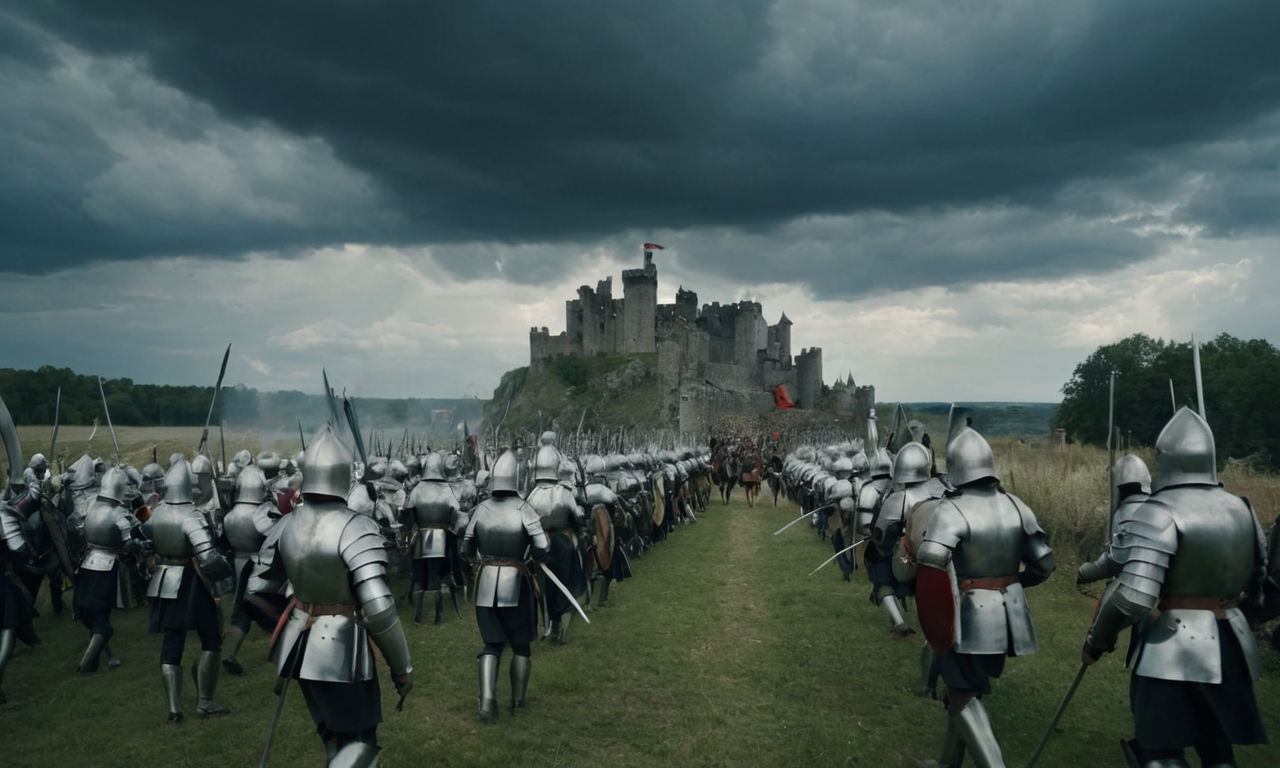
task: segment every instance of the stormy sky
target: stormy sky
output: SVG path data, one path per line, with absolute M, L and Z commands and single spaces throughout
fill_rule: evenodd
M 227 381 L 267 389 L 316 389 L 321 364 L 355 395 L 488 397 L 503 370 L 527 363 L 529 326 L 563 330 L 565 301 L 580 286 L 639 263 L 641 242 L 659 241 L 660 301 L 683 285 L 707 301 L 760 300 L 771 323 L 784 311 L 794 321 L 793 346 L 822 346 L 827 382 L 850 371 L 889 400 L 1055 400 L 1075 365 L 1097 346 L 1138 331 L 1168 338 L 1230 334 L 1280 341 L 1280 224 L 1280 5 L 1272 3 L 827 0 L 611 3 L 567 1 L 176 3 L 19 0 L 0 12 L 0 360 L 3 367 L 57 366 L 154 383 L 205 383 L 215 377 L 222 346 L 235 343 Z

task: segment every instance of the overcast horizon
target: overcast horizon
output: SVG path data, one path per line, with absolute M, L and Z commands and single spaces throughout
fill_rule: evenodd
M 825 383 L 850 373 L 885 401 L 1056 402 L 1074 367 L 1097 347 L 1139 332 L 1176 341 L 1221 334 L 1279 341 L 1280 53 L 1280 5 L 1143 2 L 1020 3 L 799 0 L 645 4 L 641 11 L 592 2 L 323 5 L 300 3 L 194 5 L 48 0 L 0 10 L 0 286 L 5 285 L 0 366 L 50 366 L 156 384 L 212 384 L 226 343 L 234 344 L 226 385 L 317 392 L 322 365 L 337 388 L 362 397 L 490 397 L 503 371 L 527 364 L 529 327 L 564 331 L 564 302 L 586 285 L 640 264 L 642 242 L 658 242 L 659 302 L 671 302 L 679 285 L 698 292 L 699 303 L 759 300 L 770 324 L 784 312 L 794 321 L 792 348 L 822 347 Z

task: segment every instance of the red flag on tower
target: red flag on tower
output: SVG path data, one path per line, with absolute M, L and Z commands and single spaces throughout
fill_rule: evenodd
M 654 243 L 643 243 L 643 250 L 663 250 L 664 246 Z

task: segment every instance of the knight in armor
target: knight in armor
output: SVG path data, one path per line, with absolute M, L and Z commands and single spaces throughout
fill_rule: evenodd
M 1235 766 L 1233 746 L 1267 743 L 1253 685 L 1261 669 L 1256 640 L 1238 605 L 1260 600 L 1267 562 L 1260 524 L 1247 500 L 1227 492 L 1217 482 L 1214 438 L 1208 424 L 1195 412 L 1182 407 L 1167 424 L 1156 441 L 1158 479 L 1150 498 L 1116 515 L 1116 528 L 1104 559 L 1118 566 L 1118 573 L 1102 599 L 1082 651 L 1082 664 L 1089 665 L 1114 648 L 1120 630 L 1133 626 L 1127 661 L 1131 670 L 1130 699 L 1136 738 L 1123 744 L 1128 760 L 1145 768 L 1185 766 L 1184 749 L 1194 747 L 1204 766 Z
M 547 566 L 563 584 L 575 595 L 585 591 L 586 583 L 578 552 L 578 536 L 586 525 L 581 508 L 576 501 L 573 485 L 574 469 L 572 462 L 565 460 L 554 446 L 543 444 L 535 455 L 533 475 L 535 484 L 530 490 L 526 500 L 539 516 L 550 545 Z M 553 585 L 543 582 L 543 592 L 546 597 L 547 619 L 556 643 L 567 643 L 567 631 L 573 611 L 568 598 Z
M 225 582 L 233 575 L 231 566 L 215 545 L 215 538 L 204 515 L 197 510 L 194 499 L 191 465 L 179 455 L 171 464 L 165 480 L 165 498 L 152 512 L 151 527 L 157 564 L 146 593 L 151 600 L 150 632 L 163 634 L 160 660 L 170 722 L 181 722 L 184 717 L 181 705 L 182 661 L 187 632 L 195 630 L 200 638 L 201 652 L 192 670 L 197 689 L 197 712 L 201 717 L 228 714 L 229 710 L 217 703 L 214 698 L 220 668 L 221 634 L 221 615 L 217 601 L 221 597 L 216 584 Z
M 124 504 L 125 474 L 120 468 L 111 468 L 104 475 L 98 496 L 86 514 L 84 528 L 86 546 L 79 568 L 74 600 L 77 616 L 90 633 L 90 639 L 77 668 L 79 673 L 91 673 L 98 669 L 100 657 L 114 633 L 110 620 L 112 609 L 129 607 L 130 575 L 126 563 L 143 551 L 143 543 L 135 534 L 140 524 Z M 112 666 L 118 666 L 118 660 L 111 659 Z
M 268 497 L 268 481 L 258 465 L 246 464 L 235 475 L 235 502 L 223 520 L 223 536 L 233 556 L 234 588 L 230 624 L 224 642 L 230 647 L 222 659 L 222 665 L 230 674 L 243 674 L 243 667 L 238 657 L 239 650 L 250 629 L 255 612 L 246 609 L 246 598 L 250 576 L 260 563 L 260 551 L 268 533 L 280 515 L 278 510 Z M 274 624 L 263 621 L 260 628 L 269 633 L 274 630 Z
M 511 646 L 513 655 L 510 672 L 512 714 L 525 705 L 531 666 L 531 644 L 537 632 L 537 607 L 536 582 L 525 563 L 530 556 L 543 560 L 550 551 L 550 543 L 537 512 L 520 497 L 518 490 L 519 461 L 515 453 L 507 450 L 494 464 L 491 479 L 491 497 L 476 507 L 463 537 L 462 550 L 464 555 L 477 557 L 479 561 L 475 600 L 475 612 L 484 646 L 478 657 L 479 701 L 478 717 L 491 724 L 497 720 L 497 679 L 501 656 L 506 644 Z
M 350 488 L 352 455 L 326 424 L 307 447 L 302 488 L 304 503 L 284 518 L 278 541 L 278 560 L 294 589 L 294 606 L 272 650 L 279 676 L 297 680 L 326 751 L 328 765 L 354 768 L 374 765 L 378 759 L 377 727 L 382 720 L 380 691 L 370 639 L 387 662 L 394 687 L 402 699 L 412 687 L 412 666 L 409 649 L 387 580 L 388 556 L 378 522 L 347 507 L 345 500 Z
M 1129 453 L 1117 460 L 1113 468 L 1112 475 L 1117 506 L 1112 514 L 1109 535 L 1114 538 L 1119 523 L 1129 518 L 1138 507 L 1148 499 L 1151 492 L 1151 476 L 1148 468 L 1141 458 Z M 1120 573 L 1123 564 L 1112 559 L 1105 550 L 1096 560 L 1081 565 L 1077 572 L 1077 584 L 1085 584 L 1115 577 Z
M 32 625 L 35 613 L 29 597 L 17 577 L 16 570 L 26 563 L 31 554 L 31 548 L 26 538 L 20 513 L 5 501 L 0 498 L 0 705 L 8 702 L 2 687 L 6 665 L 14 652 L 17 640 L 21 639 L 29 645 L 37 642 Z
M 946 451 L 950 480 L 955 489 L 939 500 L 926 502 L 930 523 L 913 555 L 918 563 L 916 598 L 921 624 L 938 658 L 939 669 L 948 689 L 943 699 L 948 715 L 941 764 L 957 765 L 966 747 L 980 768 L 1005 765 L 981 697 L 991 692 L 991 681 L 1002 673 L 1006 656 L 1030 655 L 1038 650 L 1038 641 L 1024 590 L 1043 582 L 1055 569 L 1048 538 L 1028 506 L 1000 486 L 991 449 L 983 437 L 971 428 L 962 428 L 950 442 Z
M 605 483 L 606 466 L 604 459 L 598 456 L 588 456 L 584 462 L 584 471 L 587 477 L 587 482 L 583 489 L 583 506 L 588 512 L 588 521 L 592 528 L 592 538 L 596 540 L 598 549 L 604 548 L 608 555 L 607 564 L 597 558 L 598 571 L 591 576 L 602 581 L 599 594 L 599 606 L 607 605 L 612 582 L 624 580 L 632 576 L 630 566 L 615 530 L 617 517 L 621 514 L 617 496 Z M 681 497 L 681 484 L 677 470 L 674 476 L 674 499 L 678 509 L 682 509 L 684 501 Z
M 412 579 L 412 597 L 415 607 L 414 622 L 422 623 L 426 593 L 433 595 L 434 623 L 442 622 L 443 590 L 445 578 L 451 579 L 457 567 L 457 532 L 465 529 L 465 520 L 458 497 L 444 474 L 444 456 L 437 451 L 426 455 L 422 478 L 409 496 L 403 511 L 407 526 L 411 529 L 410 548 Z M 450 591 L 456 606 L 456 592 Z
M 903 616 L 901 601 L 913 594 L 913 575 L 904 569 L 905 559 L 901 541 L 907 515 L 915 506 L 938 496 L 933 490 L 934 486 L 928 482 L 932 458 L 929 450 L 919 443 L 911 442 L 904 445 L 894 459 L 892 480 L 897 489 L 888 493 L 880 503 L 872 526 L 869 547 L 874 547 L 874 556 L 868 553 L 868 574 L 873 584 L 872 601 L 883 608 L 890 618 L 892 637 L 899 638 L 915 633 Z

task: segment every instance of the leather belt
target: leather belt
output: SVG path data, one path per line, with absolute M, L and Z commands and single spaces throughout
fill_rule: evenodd
M 1226 618 L 1226 611 L 1237 606 L 1242 597 L 1225 598 L 1210 596 L 1174 596 L 1162 597 L 1158 605 L 1160 611 L 1183 609 L 1212 611 L 1216 618 Z
M 311 616 L 330 616 L 339 615 L 354 618 L 356 607 L 354 604 L 337 603 L 326 604 L 318 603 L 299 603 L 298 607 Z
M 1019 577 L 1015 575 L 1003 576 L 968 578 L 958 578 L 958 586 L 961 591 L 967 591 L 981 589 L 996 590 L 1003 591 L 1009 586 L 1019 581 Z
M 510 567 L 515 568 L 526 577 L 532 579 L 532 575 L 524 562 L 520 560 L 505 558 L 481 558 L 481 566 L 491 566 Z

